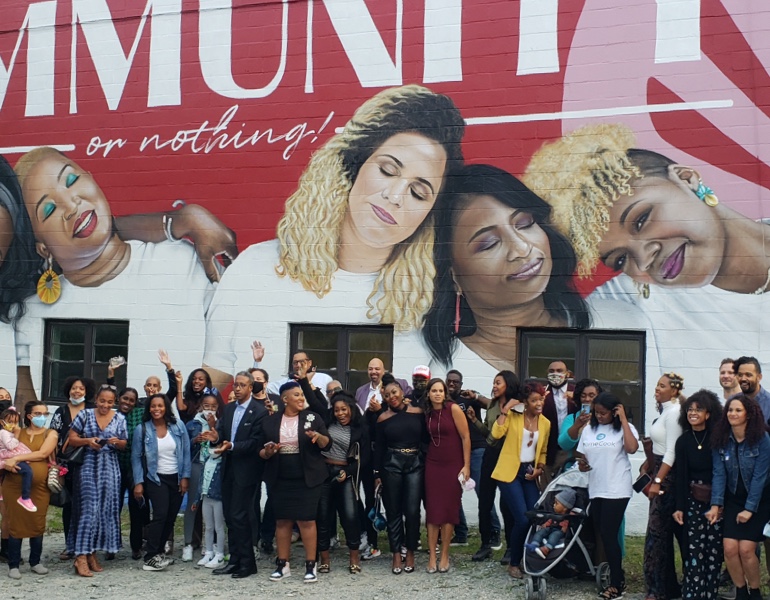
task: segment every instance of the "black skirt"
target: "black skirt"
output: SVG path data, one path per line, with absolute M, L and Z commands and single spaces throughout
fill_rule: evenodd
M 764 540 L 763 528 L 770 518 L 770 487 L 765 487 L 757 510 L 746 523 L 737 523 L 736 519 L 738 514 L 744 510 L 748 495 L 748 491 L 740 473 L 735 495 L 728 489 L 726 490 L 723 515 L 723 537 L 727 539 L 745 540 L 759 542 Z
M 307 521 L 316 521 L 322 486 L 308 487 L 305 482 L 304 472 L 300 454 L 278 454 L 279 462 L 278 479 L 269 491 L 274 514 L 276 520 Z

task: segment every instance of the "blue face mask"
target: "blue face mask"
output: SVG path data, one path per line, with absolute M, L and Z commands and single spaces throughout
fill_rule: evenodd
M 36 417 L 32 417 L 31 421 L 34 426 L 39 428 L 43 428 L 44 427 L 46 423 L 47 417 L 43 416 L 34 416 Z

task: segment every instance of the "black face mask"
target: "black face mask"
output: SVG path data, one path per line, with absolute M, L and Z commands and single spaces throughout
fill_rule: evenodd
M 266 385 L 262 382 L 254 381 L 252 384 L 252 393 L 253 395 L 257 395 L 261 393 L 264 389 L 264 385 Z

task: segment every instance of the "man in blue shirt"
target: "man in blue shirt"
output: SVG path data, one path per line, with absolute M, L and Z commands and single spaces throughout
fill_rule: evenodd
M 762 373 L 760 364 L 755 357 L 747 356 L 743 356 L 733 362 L 733 368 L 742 393 L 758 402 L 762 411 L 765 421 L 770 420 L 770 393 L 761 387 Z

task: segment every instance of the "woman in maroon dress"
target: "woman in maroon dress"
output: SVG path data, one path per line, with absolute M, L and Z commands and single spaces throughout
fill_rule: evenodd
M 425 476 L 426 517 L 428 535 L 429 561 L 427 569 L 428 573 L 435 573 L 437 569 L 436 545 L 441 532 L 441 561 L 437 568 L 439 572 L 446 573 L 449 569 L 449 549 L 455 525 L 459 522 L 459 516 L 464 482 L 470 478 L 470 439 L 467 421 L 462 410 L 457 404 L 448 401 L 448 390 L 443 380 L 435 378 L 428 383 L 428 397 L 429 401 L 426 405 L 426 423 L 430 438 L 426 459 Z

